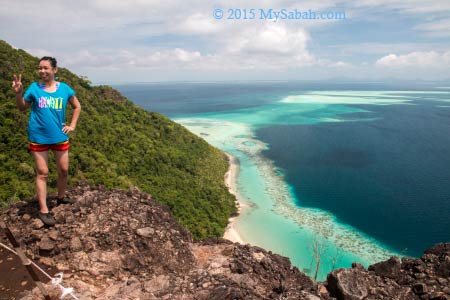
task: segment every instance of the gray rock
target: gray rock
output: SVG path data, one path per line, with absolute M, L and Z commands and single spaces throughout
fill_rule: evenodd
M 354 262 L 352 264 L 352 269 L 354 269 L 365 270 L 364 266 L 360 263 Z
M 450 297 L 444 293 L 442 292 L 435 292 L 430 295 L 429 296 L 429 300 L 450 300 Z
M 193 241 L 189 232 L 176 222 L 167 206 L 161 206 L 148 195 L 134 188 L 127 192 L 102 188 L 93 188 L 81 183 L 68 192 L 68 196 L 78 201 L 71 206 L 52 208 L 59 223 L 50 230 L 40 230 L 43 226 L 39 220 L 26 221 L 15 207 L 0 212 L 0 224 L 7 224 L 21 240 L 24 251 L 31 258 L 40 260 L 43 265 L 56 267 L 60 271 L 64 271 L 64 282 L 75 290 L 80 299 L 102 299 L 106 300 L 121 299 L 195 299 L 199 300 L 220 299 L 245 299 L 352 300 L 356 299 L 373 300 L 420 300 L 418 292 L 425 299 L 445 299 L 450 288 L 447 274 L 450 266 L 450 244 L 442 244 L 432 249 L 419 259 L 404 258 L 401 264 L 395 259 L 373 265 L 368 272 L 361 264 L 354 264 L 352 269 L 341 269 L 333 271 L 324 283 L 315 283 L 291 264 L 289 259 L 254 246 L 234 244 L 220 238 L 213 238 L 203 241 Z M 21 214 L 36 215 L 36 207 L 25 202 L 20 209 Z M 37 288 L 16 299 L 37 299 L 42 296 Z M 53 299 L 59 299 L 58 291 L 47 285 Z
M 338 299 L 361 300 L 365 298 L 369 295 L 369 288 L 371 285 L 368 279 L 368 276 L 366 272 L 356 268 L 352 269 L 339 269 L 332 272 L 327 276 L 328 289 L 331 295 L 336 297 Z
M 378 276 L 387 277 L 392 279 L 396 279 L 399 277 L 401 268 L 401 264 L 399 258 L 394 256 L 389 259 L 389 260 L 371 265 L 368 269 L 370 271 L 374 271 Z
M 327 288 L 330 293 L 330 296 L 335 297 L 339 300 L 364 300 L 368 299 L 373 300 L 391 299 L 404 300 L 412 300 L 419 298 L 415 295 L 414 295 L 409 287 L 403 287 L 399 285 L 394 281 L 386 277 L 381 277 L 376 275 L 372 275 L 370 272 L 357 269 L 339 269 L 330 273 L 327 278 Z
M 48 237 L 54 241 L 56 241 L 58 238 L 59 234 L 57 230 L 50 230 L 48 233 Z
M 35 229 L 42 229 L 40 228 L 44 227 L 44 223 L 39 219 L 35 218 L 37 219 L 33 219 L 32 224 L 32 228 Z
M 53 250 L 55 247 L 55 242 L 46 237 L 45 236 L 38 244 L 38 246 L 41 251 L 45 251 L 49 252 Z
M 417 283 L 412 286 L 413 290 L 416 294 L 421 295 L 429 292 L 428 291 L 427 285 L 426 285 L 423 283 Z
M 155 293 L 162 292 L 170 287 L 170 277 L 165 275 L 161 275 L 156 277 L 155 277 L 148 281 L 144 283 L 144 288 L 147 292 L 151 293 Z
M 147 237 L 151 237 L 155 232 L 154 228 L 146 227 L 144 228 L 140 228 L 136 230 L 136 232 L 139 236 L 149 238 Z
M 70 241 L 69 247 L 71 251 L 76 252 L 80 251 L 84 248 L 83 247 L 82 243 L 79 237 L 75 236 Z

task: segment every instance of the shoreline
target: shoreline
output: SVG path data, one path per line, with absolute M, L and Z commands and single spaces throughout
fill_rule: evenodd
M 279 174 L 273 162 L 262 155 L 261 151 L 266 148 L 266 144 L 254 138 L 250 126 L 243 123 L 201 118 L 185 118 L 179 122 L 197 135 L 205 137 L 208 142 L 222 150 L 228 159 L 228 169 L 224 175 L 224 182 L 229 192 L 235 195 L 236 204 L 238 215 L 228 218 L 228 223 L 224 231 L 223 238 L 235 243 L 255 245 L 290 258 L 293 264 L 301 269 L 310 269 L 308 262 L 314 258 L 308 245 L 312 243 L 314 235 L 322 236 L 330 256 L 340 252 L 338 267 L 350 266 L 352 262 L 358 261 L 367 266 L 376 262 L 384 260 L 391 256 L 392 251 L 388 251 L 374 240 L 351 227 L 338 222 L 331 213 L 314 208 L 302 207 L 297 207 L 290 185 L 286 182 L 283 174 Z M 320 279 L 327 275 L 326 269 L 334 264 L 328 259 L 323 261 L 322 268 L 319 273 Z M 249 235 L 244 239 L 242 235 L 248 231 Z M 254 203 L 251 199 L 257 199 L 258 204 Z M 265 224 L 265 228 L 261 229 L 261 224 Z M 230 154 L 238 151 L 235 156 Z
M 237 215 L 229 218 L 227 226 L 224 233 L 223 238 L 229 240 L 233 242 L 242 244 L 246 244 L 240 235 L 235 226 L 236 220 L 240 215 L 242 208 L 247 205 L 242 203 L 242 199 L 239 195 L 237 188 L 237 179 L 239 172 L 240 166 L 237 158 L 226 152 L 225 153 L 229 160 L 229 167 L 227 171 L 224 176 L 225 184 L 227 187 L 229 192 L 235 196 L 236 200 L 235 204 L 237 208 Z

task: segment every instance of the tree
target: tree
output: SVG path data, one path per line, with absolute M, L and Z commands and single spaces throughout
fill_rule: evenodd
M 126 189 L 131 186 L 138 186 L 140 190 L 150 194 L 158 201 L 169 206 L 177 219 L 197 238 L 203 238 L 222 235 L 227 225 L 229 217 L 236 213 L 235 197 L 228 192 L 223 177 L 228 168 L 228 163 L 224 153 L 208 144 L 202 139 L 189 132 L 187 129 L 158 113 L 147 111 L 135 105 L 116 90 L 108 86 L 92 86 L 86 78 L 77 76 L 65 68 L 58 68 L 59 80 L 66 82 L 75 90 L 82 106 L 82 110 L 76 131 L 71 136 L 69 185 L 80 180 L 85 180 L 93 185 L 102 185 L 108 188 L 119 188 Z M 26 131 L 29 112 L 21 112 L 17 109 L 11 84 L 13 74 L 22 74 L 23 85 L 27 86 L 38 78 L 36 71 L 38 59 L 21 50 L 14 49 L 4 41 L 0 40 L 0 204 L 6 206 L 11 202 L 32 197 L 34 192 L 34 162 L 32 156 L 26 151 L 27 140 Z M 56 176 L 54 159 L 49 161 L 49 192 L 55 192 Z M 67 112 L 70 121 L 71 110 Z
M 331 271 L 335 269 L 337 264 L 342 257 L 343 253 L 341 248 L 337 248 L 336 246 L 336 250 L 334 254 L 335 255 L 330 256 L 330 258 L 332 262 L 332 266 Z
M 315 269 L 314 280 L 317 280 L 318 272 L 320 267 L 321 261 L 321 259 L 327 248 L 324 242 L 323 238 L 321 238 L 317 236 L 315 236 L 312 242 L 311 248 L 315 262 Z

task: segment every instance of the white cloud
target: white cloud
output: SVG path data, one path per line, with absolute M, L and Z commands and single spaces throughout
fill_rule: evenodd
M 222 23 L 218 22 L 211 17 L 211 14 L 195 13 L 187 17 L 174 27 L 174 32 L 185 34 L 211 34 L 216 33 L 225 29 Z
M 185 62 L 191 62 L 197 60 L 201 58 L 201 56 L 200 52 L 197 51 L 191 52 L 181 49 L 177 48 L 173 51 L 177 60 Z
M 263 53 L 268 54 L 298 54 L 306 51 L 306 45 L 309 38 L 308 34 L 303 29 L 294 30 L 290 30 L 280 25 L 267 23 L 263 28 L 258 28 L 255 30 L 248 30 L 237 36 L 229 41 L 228 49 L 232 52 L 243 52 L 253 54 Z
M 329 67 L 340 68 L 347 68 L 352 67 L 352 64 L 340 61 L 337 62 L 328 64 L 330 65 L 329 66 Z
M 426 32 L 428 35 L 438 37 L 450 37 L 450 19 L 447 18 L 447 19 L 430 22 L 422 24 L 419 25 L 415 27 L 415 29 Z
M 446 37 L 450 36 L 450 26 L 449 22 L 450 6 L 450 1 L 444 0 L 429 0 L 425 1 L 421 0 L 361 0 L 352 2 L 346 1 L 352 16 L 362 18 L 376 20 L 384 16 L 389 22 L 389 18 L 403 19 L 407 22 L 413 21 L 417 23 L 413 28 L 423 34 L 429 36 L 442 37 Z
M 301 28 L 295 29 L 287 28 L 281 24 L 267 22 L 258 27 L 250 27 L 238 33 L 231 31 L 222 33 L 222 37 L 215 51 L 211 53 L 177 47 L 162 49 L 149 49 L 145 47 L 131 47 L 116 49 L 85 49 L 68 53 L 62 52 L 54 54 L 59 56 L 62 64 L 71 67 L 76 67 L 80 66 L 85 69 L 99 68 L 112 70 L 127 69 L 154 69 L 169 68 L 173 70 L 181 69 L 204 70 L 268 70 L 285 69 L 317 64 L 332 66 L 333 62 L 319 62 L 306 50 L 310 38 L 307 32 Z
M 441 51 L 447 47 L 434 43 L 430 43 L 426 44 L 422 43 L 406 43 L 402 42 L 394 43 L 381 43 L 372 42 L 368 43 L 339 44 L 338 44 L 327 47 L 334 52 L 339 52 L 343 55 L 353 56 L 357 56 L 363 54 L 374 55 L 379 56 L 383 55 L 387 53 L 405 53 L 410 52 L 412 48 L 416 51 L 426 52 L 435 50 L 436 51 Z
M 129 70 L 164 69 L 171 73 L 180 70 L 209 70 L 221 76 L 222 71 L 262 70 L 297 73 L 296 70 L 318 70 L 325 74 L 328 68 L 338 71 L 363 69 L 369 73 L 373 67 L 374 56 L 379 58 L 375 65 L 379 71 L 389 66 L 403 67 L 432 66 L 437 69 L 448 57 L 449 43 L 432 37 L 450 36 L 450 21 L 444 17 L 450 10 L 450 1 L 429 0 L 425 3 L 418 0 L 345 0 L 306 0 L 301 2 L 288 0 L 224 0 L 217 2 L 198 0 L 181 1 L 131 0 L 91 0 L 67 1 L 47 0 L 43 11 L 42 4 L 32 0 L 11 1 L 0 0 L 0 35 L 8 42 L 29 50 L 34 55 L 41 56 L 49 54 L 58 58 L 59 64 L 89 75 L 92 70 Z M 339 21 L 290 21 L 268 22 L 261 20 L 215 20 L 212 15 L 215 7 L 226 8 L 280 8 L 323 11 L 346 11 L 352 20 L 373 22 L 386 12 L 412 22 L 411 31 L 416 31 L 429 38 L 429 43 L 414 39 L 394 41 L 376 37 L 371 43 L 352 43 L 351 31 L 355 30 L 353 22 Z M 348 31 L 348 35 L 336 36 L 336 45 L 333 38 L 322 34 L 334 24 Z M 387 53 L 397 53 L 383 56 Z
M 356 7 L 384 7 L 390 10 L 399 10 L 406 13 L 422 14 L 423 13 L 439 13 L 447 11 L 450 11 L 450 2 L 443 0 L 429 0 L 425 1 L 421 0 L 410 0 L 406 1 L 402 0 L 360 0 L 358 1 L 353 1 L 350 3 Z
M 227 58 L 235 60 L 236 67 L 241 66 L 245 68 L 253 68 L 270 69 L 296 67 L 315 63 L 315 58 L 307 51 L 307 46 L 310 39 L 309 34 L 301 28 L 294 29 L 288 28 L 281 24 L 269 22 L 265 22 L 260 27 L 248 27 L 237 34 L 228 34 L 223 39 L 223 49 L 217 52 L 223 58 Z
M 25 49 L 25 51 L 26 51 L 32 55 L 37 57 L 40 58 L 44 56 L 55 56 L 52 52 L 46 49 Z
M 405 67 L 426 68 L 430 67 L 437 68 L 450 67 L 450 51 L 440 53 L 433 51 L 428 52 L 413 52 L 406 54 L 402 55 L 390 54 L 383 57 L 377 60 L 375 64 L 376 66 L 387 67 L 391 67 L 398 68 Z
M 192 67 L 194 62 L 200 62 L 203 58 L 199 51 L 189 51 L 178 48 L 161 51 L 155 51 L 150 53 L 146 53 L 142 51 L 137 51 L 135 52 L 123 49 L 112 51 L 107 51 L 94 54 L 87 50 L 80 50 L 74 54 L 68 55 L 63 54 L 61 57 L 61 61 L 68 67 L 77 66 L 82 66 L 86 69 L 104 69 L 109 70 L 132 69 L 154 69 L 171 67 L 172 68 L 181 68 Z

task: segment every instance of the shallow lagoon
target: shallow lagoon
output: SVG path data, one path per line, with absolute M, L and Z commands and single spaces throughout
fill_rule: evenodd
M 308 160 L 298 160 L 312 144 L 316 137 L 321 137 L 320 145 L 342 142 L 340 138 L 334 140 L 325 135 L 319 136 L 318 128 L 326 132 L 344 125 L 348 127 L 343 131 L 334 131 L 339 135 L 351 128 L 355 130 L 362 128 L 381 127 L 390 117 L 404 114 L 407 106 L 412 114 L 408 116 L 413 127 L 416 121 L 417 108 L 426 105 L 431 113 L 432 122 L 426 117 L 423 126 L 445 124 L 450 116 L 445 104 L 450 98 L 449 91 L 409 91 L 404 88 L 396 90 L 312 90 L 299 92 L 292 88 L 283 90 L 276 84 L 275 92 L 259 93 L 244 85 L 238 85 L 242 95 L 234 93 L 227 99 L 226 92 L 230 86 L 223 89 L 224 95 L 218 95 L 217 85 L 213 86 L 214 94 L 208 99 L 206 92 L 201 92 L 201 98 L 191 95 L 195 101 L 202 102 L 201 110 L 192 105 L 182 110 L 182 101 L 176 101 L 179 110 L 176 114 L 171 111 L 171 117 L 212 144 L 238 158 L 241 166 L 237 184 L 241 196 L 247 204 L 237 219 L 236 228 L 245 241 L 287 256 L 302 270 L 312 274 L 314 263 L 311 248 L 315 241 L 323 243 L 325 251 L 322 256 L 322 263 L 319 273 L 319 279 L 323 279 L 332 267 L 349 267 L 353 261 L 357 261 L 367 265 L 386 258 L 403 250 L 402 244 L 388 239 L 374 239 L 369 230 L 363 230 L 350 225 L 353 220 L 346 220 L 327 207 L 328 194 L 318 194 L 325 199 L 310 199 L 304 195 L 316 195 L 320 184 L 303 185 L 295 175 L 298 169 L 309 169 L 304 165 L 293 165 L 299 162 L 309 164 Z M 326 164 L 333 165 L 332 160 L 341 160 L 344 166 L 343 170 L 353 176 L 348 170 L 362 172 L 370 157 L 359 151 L 339 151 L 330 156 L 326 156 Z M 450 225 L 444 221 L 439 223 L 439 230 L 435 232 L 435 239 L 449 240 Z M 393 137 L 392 129 L 403 125 L 399 123 L 383 133 L 383 138 L 393 138 L 394 144 L 403 142 Z M 439 221 L 443 220 L 442 213 L 449 205 L 448 201 L 432 208 L 441 214 Z M 404 229 L 388 223 L 392 230 L 386 234 L 394 235 Z M 352 191 L 349 186 L 347 199 L 338 199 L 344 202 L 348 200 L 365 202 L 357 199 L 351 199 Z M 450 150 L 450 141 L 442 139 L 443 151 Z M 441 184 L 440 191 L 442 195 L 450 196 L 448 188 Z M 303 150 L 288 156 L 285 151 L 291 149 Z M 445 179 L 446 174 L 437 174 L 436 178 Z M 318 168 L 314 165 L 309 165 L 311 173 Z M 405 252 L 410 255 L 418 254 L 418 250 Z M 355 145 L 359 142 L 350 139 L 347 143 Z M 450 162 L 445 160 L 440 162 L 449 167 Z M 426 248 L 417 240 L 418 248 Z M 437 130 L 436 134 L 439 139 L 441 132 Z M 304 142 L 303 148 L 297 146 Z M 199 90 L 207 88 L 202 85 Z M 430 201 L 436 206 L 436 201 Z

